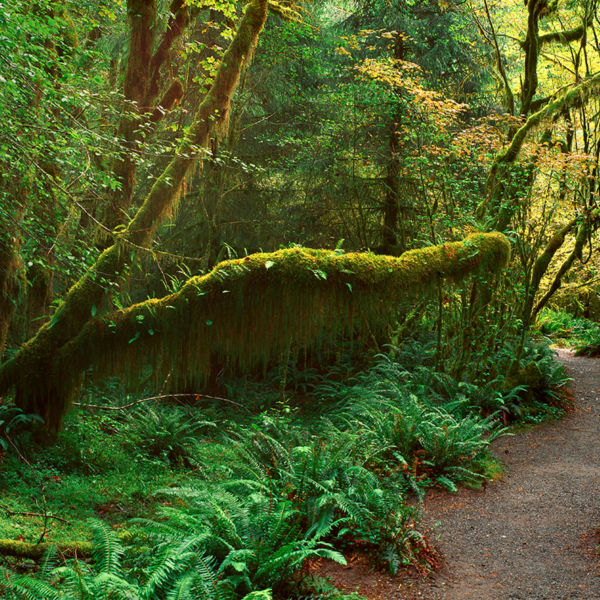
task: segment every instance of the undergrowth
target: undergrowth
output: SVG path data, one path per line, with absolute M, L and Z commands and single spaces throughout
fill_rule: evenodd
M 585 355 L 596 356 L 600 355 L 600 324 L 582 317 L 575 317 L 566 311 L 546 309 L 539 314 L 536 325 L 539 331 L 559 346 L 572 346 L 578 355 Z
M 22 434 L 17 440 L 20 455 L 9 451 L 3 458 L 1 509 L 12 518 L 0 521 L 0 537 L 33 541 L 38 538 L 60 542 L 92 536 L 97 550 L 91 565 L 81 560 L 64 563 L 51 554 L 32 576 L 30 563 L 5 558 L 0 590 L 7 598 L 212 598 L 225 600 L 310 597 L 344 598 L 314 576 L 309 567 L 323 557 L 343 563 L 345 550 L 364 548 L 377 564 L 393 573 L 407 564 L 427 570 L 429 541 L 419 528 L 421 498 L 428 487 L 438 485 L 454 491 L 460 484 L 479 486 L 502 468 L 489 451 L 490 442 L 507 432 L 505 423 L 545 418 L 560 398 L 559 389 L 567 380 L 544 347 L 530 342 L 523 355 L 522 366 L 509 376 L 510 352 L 501 348 L 493 358 L 501 374 L 488 381 L 461 381 L 432 368 L 433 352 L 426 343 L 407 342 L 400 347 L 387 347 L 367 369 L 357 370 L 351 359 L 340 358 L 333 368 L 316 367 L 301 369 L 293 363 L 272 372 L 265 382 L 233 380 L 228 383 L 227 400 L 189 396 L 185 402 L 139 403 L 127 410 L 80 409 L 72 414 L 54 443 L 41 447 L 32 435 Z M 101 402 L 108 405 L 117 402 L 105 388 Z

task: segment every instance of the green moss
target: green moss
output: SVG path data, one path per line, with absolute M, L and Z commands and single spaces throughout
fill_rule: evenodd
M 287 350 L 292 342 L 297 347 L 330 343 L 342 336 L 358 331 L 380 331 L 395 318 L 398 302 L 409 300 L 435 288 L 439 278 L 457 281 L 474 272 L 495 273 L 507 263 L 511 246 L 503 234 L 474 234 L 463 241 L 407 252 L 398 258 L 367 253 L 338 254 L 334 251 L 297 248 L 254 254 L 245 258 L 222 262 L 208 274 L 190 279 L 179 292 L 160 299 L 152 299 L 115 313 L 89 321 L 78 336 L 57 353 L 49 375 L 55 384 L 54 391 L 67 398 L 76 387 L 81 373 L 91 366 L 100 374 L 124 371 L 135 380 L 139 369 L 150 362 L 158 374 L 170 371 L 173 385 L 202 385 L 208 377 L 212 357 L 243 371 L 266 363 L 275 353 Z
M 505 190 L 504 186 L 510 166 L 515 162 L 529 133 L 545 121 L 559 114 L 565 109 L 576 105 L 584 100 L 600 87 L 600 74 L 596 74 L 581 83 L 555 98 L 538 111 L 530 115 L 525 122 L 515 133 L 507 147 L 498 153 L 493 163 L 486 183 L 487 193 L 486 197 L 479 205 L 477 209 L 477 215 L 480 219 L 484 217 L 487 210 L 491 208 L 494 221 L 494 227 L 502 231 L 507 228 L 516 206 L 512 200 L 506 208 L 502 206 L 503 195 Z
M 23 558 L 28 558 L 36 560 L 41 559 L 44 554 L 53 544 L 45 543 L 35 544 L 21 541 L 6 539 L 0 539 L 0 554 Z M 58 544 L 57 547 L 59 552 L 66 557 L 91 557 L 93 548 L 91 543 L 82 541 L 73 541 L 73 542 Z
M 157 375 L 170 371 L 172 385 L 203 385 L 208 376 L 211 362 L 227 363 L 242 371 L 264 364 L 277 352 L 287 350 L 292 343 L 297 347 L 326 344 L 357 331 L 378 332 L 394 319 L 398 301 L 407 301 L 434 288 L 441 277 L 453 282 L 475 272 L 495 273 L 507 263 L 511 245 L 501 233 L 471 235 L 463 241 L 406 252 L 399 257 L 360 253 L 339 254 L 334 251 L 296 248 L 252 255 L 242 259 L 222 262 L 208 274 L 190 279 L 177 294 L 144 302 L 100 318 L 90 319 L 90 309 L 99 291 L 92 277 L 86 277 L 71 290 L 68 310 L 61 306 L 53 319 L 2 368 L 0 386 L 5 389 L 18 380 L 16 401 L 25 411 L 40 414 L 51 429 L 58 427 L 85 370 L 92 366 L 98 374 L 125 372 L 134 381 L 141 367 L 151 363 Z M 98 264 L 118 262 L 116 246 L 106 250 Z

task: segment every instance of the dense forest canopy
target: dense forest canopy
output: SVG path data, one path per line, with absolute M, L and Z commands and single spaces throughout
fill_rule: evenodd
M 285 405 L 291 388 L 302 398 L 312 384 L 300 383 L 316 372 L 336 389 L 345 360 L 364 389 L 378 390 L 377 408 L 346 420 L 379 431 L 387 417 L 413 411 L 413 435 L 427 438 L 426 422 L 447 433 L 450 422 L 474 432 L 479 445 L 446 463 L 420 441 L 395 449 L 394 462 L 404 451 L 403 476 L 418 488 L 417 467 L 422 463 L 448 487 L 458 475 L 477 480 L 481 473 L 462 464 L 463 456 L 480 457 L 495 418 L 505 422 L 527 415 L 520 402 L 537 402 L 535 394 L 551 394 L 551 361 L 529 338 L 537 319 L 552 307 L 592 321 L 600 321 L 598 166 L 600 158 L 600 27 L 596 0 L 315 0 L 309 3 L 292 0 L 92 0 L 88 2 L 0 0 L 0 410 L 0 434 L 14 416 L 39 424 L 34 443 L 51 442 L 71 409 L 99 388 L 160 399 L 176 395 L 231 400 L 244 381 L 263 382 L 273 378 Z M 329 553 L 319 540 L 342 528 L 336 518 L 358 519 L 337 496 L 324 516 L 302 516 L 302 527 L 316 536 L 288 566 L 290 578 L 310 557 Z M 302 445 L 285 450 L 273 433 L 270 456 L 287 456 L 280 481 L 292 473 Z M 256 599 L 275 583 L 257 576 L 234 589 Z M 395 362 L 413 344 L 424 363 L 403 371 Z M 245 494 L 238 516 L 242 520 L 269 501 Z M 168 585 L 158 577 L 144 593 L 166 598 Z M 376 486 L 371 463 L 364 457 L 361 485 Z M 206 490 L 189 502 L 209 510 Z M 400 393 L 393 382 L 399 372 L 409 386 Z M 600 348 L 599 332 L 591 324 L 590 342 Z M 372 526 L 382 506 L 366 508 Z M 425 406 L 403 394 L 435 398 Z M 399 406 L 389 399 L 396 392 L 404 398 Z M 236 505 L 223 489 L 223 502 Z M 407 536 L 401 554 L 414 543 Z M 438 408 L 442 398 L 453 408 Z M 102 538 L 102 525 L 91 527 Z

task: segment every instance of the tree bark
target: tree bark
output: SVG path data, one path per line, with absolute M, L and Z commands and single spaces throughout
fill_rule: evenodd
M 15 234 L 5 239 L 0 238 L 0 358 L 6 343 L 9 329 L 14 311 L 18 287 L 17 273 L 20 262 L 18 251 L 19 241 Z
M 69 290 L 50 323 L 44 325 L 34 337 L 21 347 L 15 356 L 0 367 L 0 395 L 14 386 L 16 403 L 25 411 L 39 414 L 44 418 L 48 427 L 57 429 L 69 399 L 55 392 L 61 386 L 47 377 L 53 357 L 63 344 L 76 336 L 95 311 L 99 309 L 106 292 L 105 286 L 119 281 L 131 260 L 132 251 L 149 246 L 157 227 L 172 214 L 178 200 L 183 182 L 196 160 L 201 160 L 211 137 L 218 134 L 228 117 L 231 99 L 242 71 L 250 60 L 267 16 L 267 0 L 255 0 L 247 6 L 235 37 L 224 55 L 211 88 L 198 110 L 177 154 L 156 181 L 133 219 L 111 246 L 102 252 L 94 266 Z
M 156 0 L 128 0 L 127 6 L 130 25 L 129 52 L 123 92 L 126 101 L 125 114 L 120 121 L 117 135 L 124 147 L 123 153 L 114 160 L 112 167 L 113 175 L 120 186 L 110 196 L 101 218 L 104 226 L 111 230 L 126 222 L 134 194 L 139 154 L 145 138 L 150 133 L 145 125 L 157 123 L 165 112 L 171 109 L 182 97 L 183 89 L 179 81 L 172 82 L 160 102 L 155 106 L 161 87 L 161 69 L 169 57 L 172 46 L 182 34 L 189 20 L 188 6 L 183 0 L 173 0 L 170 6 L 171 17 L 156 51 L 152 55 L 152 50 L 155 37 L 154 27 L 157 14 Z M 99 234 L 99 240 L 106 240 L 106 233 L 103 229 Z

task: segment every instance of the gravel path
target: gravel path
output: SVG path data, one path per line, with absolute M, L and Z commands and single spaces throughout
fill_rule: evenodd
M 594 556 L 600 522 L 600 360 L 573 356 L 569 351 L 559 350 L 559 357 L 574 381 L 575 410 L 561 421 L 537 427 L 517 436 L 502 438 L 494 444 L 494 451 L 507 465 L 506 473 L 500 481 L 490 484 L 485 491 L 463 490 L 456 495 L 434 494 L 425 502 L 426 521 L 430 524 L 441 521 L 439 546 L 446 559 L 446 568 L 415 595 L 433 600 L 600 600 L 600 564 Z
M 338 566 L 323 571 L 339 586 L 349 590 L 356 590 L 372 600 L 600 600 L 600 560 L 595 552 L 599 540 L 600 522 L 600 359 L 574 357 L 568 350 L 558 350 L 559 357 L 573 380 L 574 410 L 559 422 L 545 424 L 514 436 L 501 438 L 493 443 L 493 450 L 506 465 L 506 472 L 500 480 L 489 484 L 485 490 L 461 489 L 456 495 L 433 490 L 425 500 L 425 523 L 431 526 L 439 523 L 435 530 L 440 537 L 436 544 L 442 551 L 445 565 L 442 570 L 421 581 L 387 577 L 369 570 L 364 561 L 342 569 Z

